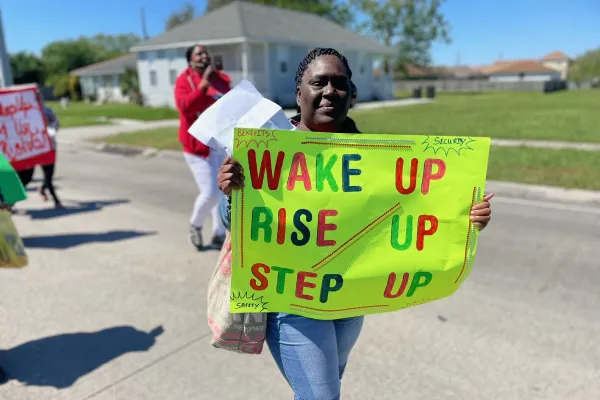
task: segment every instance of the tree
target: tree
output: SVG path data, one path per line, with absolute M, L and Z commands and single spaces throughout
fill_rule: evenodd
M 71 101 L 77 101 L 81 100 L 82 93 L 81 88 L 79 77 L 74 75 L 70 75 L 72 76 L 69 76 L 68 85 L 68 90 L 70 97 Z
M 167 31 L 171 30 L 176 27 L 181 25 L 194 19 L 195 15 L 195 7 L 189 3 L 185 3 L 181 9 L 172 13 L 168 18 L 165 25 L 165 30 Z
M 64 75 L 75 69 L 99 62 L 114 58 L 128 52 L 130 47 L 140 40 L 138 36 L 132 34 L 110 35 L 99 34 L 90 38 L 86 37 L 82 37 L 72 40 L 55 41 L 48 44 L 42 49 L 42 61 L 44 70 L 45 82 L 48 85 L 54 85 L 59 81 L 61 87 L 64 86 Z
M 9 60 L 13 76 L 13 80 L 15 84 L 20 84 L 35 83 L 42 84 L 44 77 L 42 60 L 33 53 L 23 52 L 18 52 L 9 56 Z
M 351 9 L 347 3 L 339 0 L 241 0 L 241 1 L 273 6 L 312 13 L 326 18 L 343 26 L 348 26 L 354 19 Z M 235 0 L 207 0 L 206 13 L 222 7 L 234 1 Z
M 62 74 L 60 75 L 54 75 L 49 82 L 48 86 L 52 86 L 53 90 L 53 95 L 58 98 L 68 96 L 69 94 L 69 74 Z
M 60 81 L 63 83 L 64 75 L 68 74 L 71 70 L 79 68 L 107 59 L 107 51 L 100 45 L 84 37 L 75 40 L 56 41 L 48 44 L 42 50 L 42 55 L 47 85 L 54 85 Z
M 397 69 L 402 69 L 409 61 L 422 65 L 429 65 L 431 61 L 430 51 L 432 42 L 440 40 L 450 44 L 449 29 L 449 24 L 440 9 L 444 0 L 352 0 L 353 5 L 370 17 L 360 28 L 374 35 L 388 46 L 394 46 L 398 47 Z
M 109 35 L 102 34 L 98 34 L 91 38 L 90 37 L 90 42 L 95 45 L 98 45 L 106 51 L 105 57 L 113 58 L 123 54 L 129 53 L 131 47 L 140 41 L 140 37 L 132 33 L 127 34 Z
M 143 100 L 139 86 L 139 81 L 137 71 L 135 68 L 127 67 L 124 74 L 120 77 L 120 87 L 121 91 L 124 95 L 128 96 L 130 101 L 139 105 L 143 105 Z
M 600 47 L 597 49 L 588 51 L 576 58 L 572 65 L 569 67 L 568 78 L 569 80 L 580 83 L 583 82 L 592 82 L 600 80 Z

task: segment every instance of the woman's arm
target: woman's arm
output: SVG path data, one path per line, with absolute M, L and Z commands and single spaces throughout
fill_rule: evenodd
M 207 80 L 203 80 L 197 88 L 192 88 L 192 86 L 184 74 L 177 79 L 175 87 L 175 97 L 177 108 L 181 113 L 190 118 L 195 118 L 198 109 L 206 108 L 207 105 L 214 95 L 218 94 L 219 92 L 211 86 Z
M 224 225 L 228 231 L 231 231 L 231 197 L 232 191 L 242 189 L 244 185 L 244 179 L 243 170 L 240 164 L 231 157 L 226 157 L 218 172 L 217 181 L 219 188 L 225 195 L 220 199 L 218 206 L 220 217 Z

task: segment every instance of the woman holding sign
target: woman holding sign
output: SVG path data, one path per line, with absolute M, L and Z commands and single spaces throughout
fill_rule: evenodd
M 284 313 L 269 313 L 267 321 L 267 330 L 266 341 L 280 370 L 294 391 L 296 399 L 340 399 L 341 379 L 351 351 L 359 336 L 363 323 L 363 317 L 355 317 L 331 320 L 320 320 Z M 296 96 L 300 114 L 292 118 L 291 122 L 300 130 L 306 131 L 356 134 L 360 133 L 352 119 L 347 116 L 351 104 L 352 92 L 352 73 L 345 57 L 333 49 L 318 48 L 311 51 L 298 66 L 296 77 Z M 240 164 L 229 156 L 219 170 L 218 179 L 219 189 L 228 196 L 221 200 L 220 206 L 222 221 L 230 230 L 230 197 L 233 190 L 238 190 L 244 186 L 244 177 Z M 490 194 L 485 197 L 483 202 L 472 207 L 471 219 L 480 230 L 490 222 L 491 212 L 489 200 L 494 196 Z
M 189 67 L 177 78 L 174 91 L 175 101 L 180 114 L 180 120 L 179 139 L 182 145 L 185 160 L 193 175 L 200 192 L 195 201 L 190 223 L 190 239 L 193 245 L 199 250 L 203 250 L 202 229 L 205 219 L 212 210 L 213 219 L 213 235 L 212 244 L 219 247 L 223 244 L 225 232 L 218 215 L 219 192 L 216 180 L 216 172 L 223 159 L 221 155 L 211 150 L 204 144 L 191 135 L 188 131 L 199 115 L 214 103 L 224 94 L 230 90 L 230 77 L 213 66 L 208 52 L 204 46 L 197 45 L 187 48 L 186 55 Z

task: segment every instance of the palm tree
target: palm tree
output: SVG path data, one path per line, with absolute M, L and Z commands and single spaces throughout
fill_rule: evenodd
M 143 100 L 142 95 L 140 91 L 138 77 L 136 69 L 131 67 L 127 67 L 124 73 L 120 79 L 120 86 L 121 92 L 125 95 L 129 97 L 129 101 L 139 105 L 143 107 Z

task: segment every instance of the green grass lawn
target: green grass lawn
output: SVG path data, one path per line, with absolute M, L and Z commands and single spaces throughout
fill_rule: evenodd
M 167 128 L 159 128 L 151 130 L 131 133 L 124 133 L 103 138 L 96 139 L 96 141 L 113 144 L 117 144 L 144 147 L 149 147 L 168 150 L 181 150 L 182 147 L 178 139 L 178 127 L 169 127 Z
M 499 138 L 600 142 L 600 90 L 558 92 L 553 94 L 500 92 L 477 94 L 440 93 L 436 102 L 431 104 L 373 110 L 354 110 L 351 114 L 362 131 L 368 133 L 429 134 L 471 136 L 484 136 Z
M 600 190 L 600 152 L 573 150 L 540 149 L 519 147 L 504 147 L 492 146 L 488 168 L 487 179 L 516 182 L 593 190 Z
M 573 150 L 559 150 L 493 146 L 491 151 L 488 172 L 488 179 L 574 188 L 600 190 L 600 152 L 593 152 Z M 176 128 L 161 128 L 153 130 L 119 135 L 98 139 L 108 143 L 147 147 L 152 147 L 170 150 L 181 150 L 181 146 L 178 140 Z
M 46 102 L 50 106 L 57 115 L 63 127 L 81 126 L 102 124 L 111 122 L 99 120 L 103 118 L 114 119 L 134 119 L 146 121 L 179 118 L 176 111 L 167 107 L 154 108 L 150 107 L 143 107 L 132 104 L 105 104 L 99 105 L 82 102 L 72 102 L 66 110 L 61 109 L 59 102 Z

